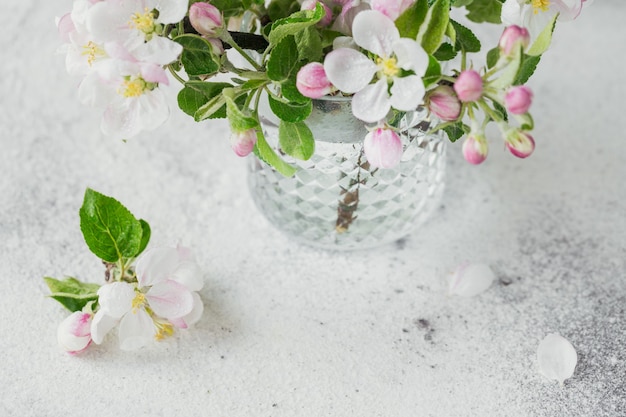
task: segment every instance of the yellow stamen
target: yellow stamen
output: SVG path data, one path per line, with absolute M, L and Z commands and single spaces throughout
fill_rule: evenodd
M 155 339 L 158 341 L 165 339 L 167 337 L 171 337 L 174 333 L 174 327 L 171 323 L 165 322 L 155 321 L 155 324 L 157 328 L 157 331 L 155 335 Z
M 90 40 L 87 44 L 82 47 L 83 51 L 82 50 L 82 55 L 87 56 L 87 61 L 90 67 L 93 63 L 97 58 L 105 56 L 105 51 L 99 46 Z
M 397 75 L 401 71 L 397 64 L 397 59 L 393 57 L 389 58 L 378 58 L 377 63 L 381 71 L 385 76 L 389 77 L 393 77 Z
M 550 4 L 550 0 L 532 0 L 533 14 L 538 14 L 541 10 L 541 12 L 545 12 L 549 10 Z
M 145 296 L 143 293 L 137 292 L 135 298 L 133 299 L 131 304 L 133 313 L 136 313 L 139 308 L 145 304 Z
M 147 82 L 140 77 L 132 79 L 128 79 L 124 81 L 122 86 L 118 90 L 118 94 L 119 94 L 126 98 L 137 97 L 141 96 L 147 88 Z
M 146 34 L 150 34 L 154 32 L 155 28 L 154 17 L 155 19 L 154 13 L 147 8 L 145 8 L 143 14 L 138 13 L 134 13 L 131 18 L 128 25 L 132 28 L 138 29 Z

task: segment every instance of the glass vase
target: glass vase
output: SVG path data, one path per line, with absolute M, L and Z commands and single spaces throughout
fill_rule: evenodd
M 401 161 L 395 168 L 377 169 L 370 166 L 363 152 L 363 140 L 367 132 L 366 124 L 352 116 L 351 99 L 343 97 L 329 97 L 313 101 L 313 110 L 306 122 L 316 139 L 314 156 L 306 161 L 284 157 L 299 169 L 292 177 L 285 177 L 256 158 L 250 157 L 248 181 L 251 194 L 258 208 L 272 224 L 292 238 L 306 244 L 326 249 L 362 249 L 376 247 L 399 239 L 410 233 L 430 216 L 440 203 L 445 183 L 445 142 L 441 132 L 427 133 L 431 126 L 426 109 L 405 113 L 396 123 L 404 150 Z M 268 143 L 278 151 L 278 121 L 268 112 L 267 116 L 260 115 L 261 123 Z

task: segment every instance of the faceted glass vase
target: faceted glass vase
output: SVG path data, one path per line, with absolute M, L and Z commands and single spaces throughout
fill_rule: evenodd
M 363 152 L 363 140 L 368 131 L 365 124 L 352 115 L 350 98 L 328 97 L 313 101 L 313 111 L 305 121 L 315 137 L 315 154 L 307 161 L 284 157 L 298 168 L 293 177 L 286 177 L 256 158 L 250 158 L 248 181 L 251 194 L 258 208 L 268 220 L 280 230 L 300 242 L 325 249 L 360 249 L 371 248 L 395 241 L 410 233 L 427 219 L 440 203 L 445 183 L 445 142 L 441 132 L 427 133 L 431 126 L 426 110 L 405 113 L 396 123 L 404 150 L 401 161 L 395 168 L 381 169 L 371 168 Z M 278 146 L 278 121 L 273 115 L 261 116 L 262 127 L 268 143 L 280 152 Z

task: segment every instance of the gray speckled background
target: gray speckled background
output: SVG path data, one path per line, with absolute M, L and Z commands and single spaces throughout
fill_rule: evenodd
M 196 124 L 176 110 L 165 128 L 124 143 L 99 134 L 99 114 L 78 104 L 74 80 L 65 74 L 62 56 L 53 55 L 58 43 L 52 18 L 71 8 L 71 1 L 43 2 L 20 0 L 0 4 L 5 36 L 0 39 L 0 144 L 0 223 L 2 299 L 0 306 L 0 416 L 58 416 L 82 413 L 100 416 L 355 416 L 568 416 L 618 417 L 626 415 L 626 185 L 625 106 L 626 1 L 598 0 L 576 23 L 559 25 L 554 45 L 530 85 L 535 89 L 536 153 L 524 162 L 509 156 L 494 139 L 489 160 L 478 169 L 462 162 L 460 145 L 449 147 L 449 180 L 442 207 L 433 220 L 399 244 L 366 253 L 330 254 L 295 245 L 272 228 L 255 209 L 246 190 L 244 163 L 229 150 L 225 123 Z M 70 275 L 100 283 L 103 269 L 85 247 L 79 230 L 77 213 L 86 186 L 114 196 L 152 225 L 154 245 L 180 241 L 194 248 L 207 282 L 201 293 L 207 310 L 195 329 L 135 353 L 120 352 L 114 334 L 79 358 L 68 357 L 56 345 L 56 325 L 66 316 L 61 307 L 47 298 L 42 276 Z M 580 356 L 575 375 L 562 387 L 539 375 L 534 355 L 540 339 L 554 331 L 570 339 Z M 478 298 L 464 299 L 446 296 L 446 276 L 463 260 L 488 262 L 500 280 Z

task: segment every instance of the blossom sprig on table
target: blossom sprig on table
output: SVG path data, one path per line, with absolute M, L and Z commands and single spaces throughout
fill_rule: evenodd
M 48 277 L 44 278 L 51 292 L 50 296 L 59 302 L 72 313 L 59 326 L 57 335 L 60 346 L 72 355 L 86 350 L 92 343 L 101 344 L 109 331 L 118 326 L 120 348 L 124 350 L 138 349 L 154 340 L 160 340 L 173 335 L 176 329 L 186 329 L 200 319 L 203 311 L 203 303 L 197 292 L 203 287 L 202 274 L 189 249 L 181 246 L 147 248 L 151 233 L 148 223 L 135 217 L 118 201 L 87 188 L 80 212 L 80 225 L 87 246 L 105 265 L 105 285 L 86 283 L 71 277 L 61 280 Z
M 315 153 L 315 140 L 305 121 L 312 111 L 312 99 L 333 95 L 351 96 L 354 115 L 369 125 L 370 131 L 364 139 L 364 154 L 373 167 L 394 167 L 403 155 L 397 125 L 398 115 L 426 107 L 434 118 L 433 130 L 444 130 L 453 142 L 465 135 L 463 154 L 470 163 L 481 163 L 489 152 L 484 127 L 492 121 L 498 125 L 507 148 L 517 157 L 525 158 L 534 151 L 533 124 L 529 111 L 533 93 L 525 85 L 551 41 L 556 21 L 576 18 L 587 0 L 214 0 L 207 2 L 180 0 L 75 0 L 73 11 L 59 20 L 58 27 L 66 43 L 68 72 L 82 76 L 78 95 L 84 103 L 104 106 L 103 131 L 126 138 L 161 125 L 170 112 L 162 88 L 169 83 L 170 76 L 184 84 L 178 95 L 178 106 L 197 121 L 227 117 L 231 128 L 230 143 L 238 156 L 252 153 L 287 176 L 296 170 L 283 156 L 306 160 Z M 450 18 L 450 7 L 465 8 L 469 20 L 475 24 L 498 23 L 506 24 L 500 43 L 489 51 L 486 65 L 473 64 L 468 57 L 483 47 L 471 29 Z M 259 103 L 266 97 L 272 112 L 280 120 L 278 152 L 269 145 L 260 124 Z M 214 76 L 229 72 L 229 81 L 214 81 Z M 237 50 L 239 61 L 225 49 Z M 244 26 L 250 33 L 232 32 Z

